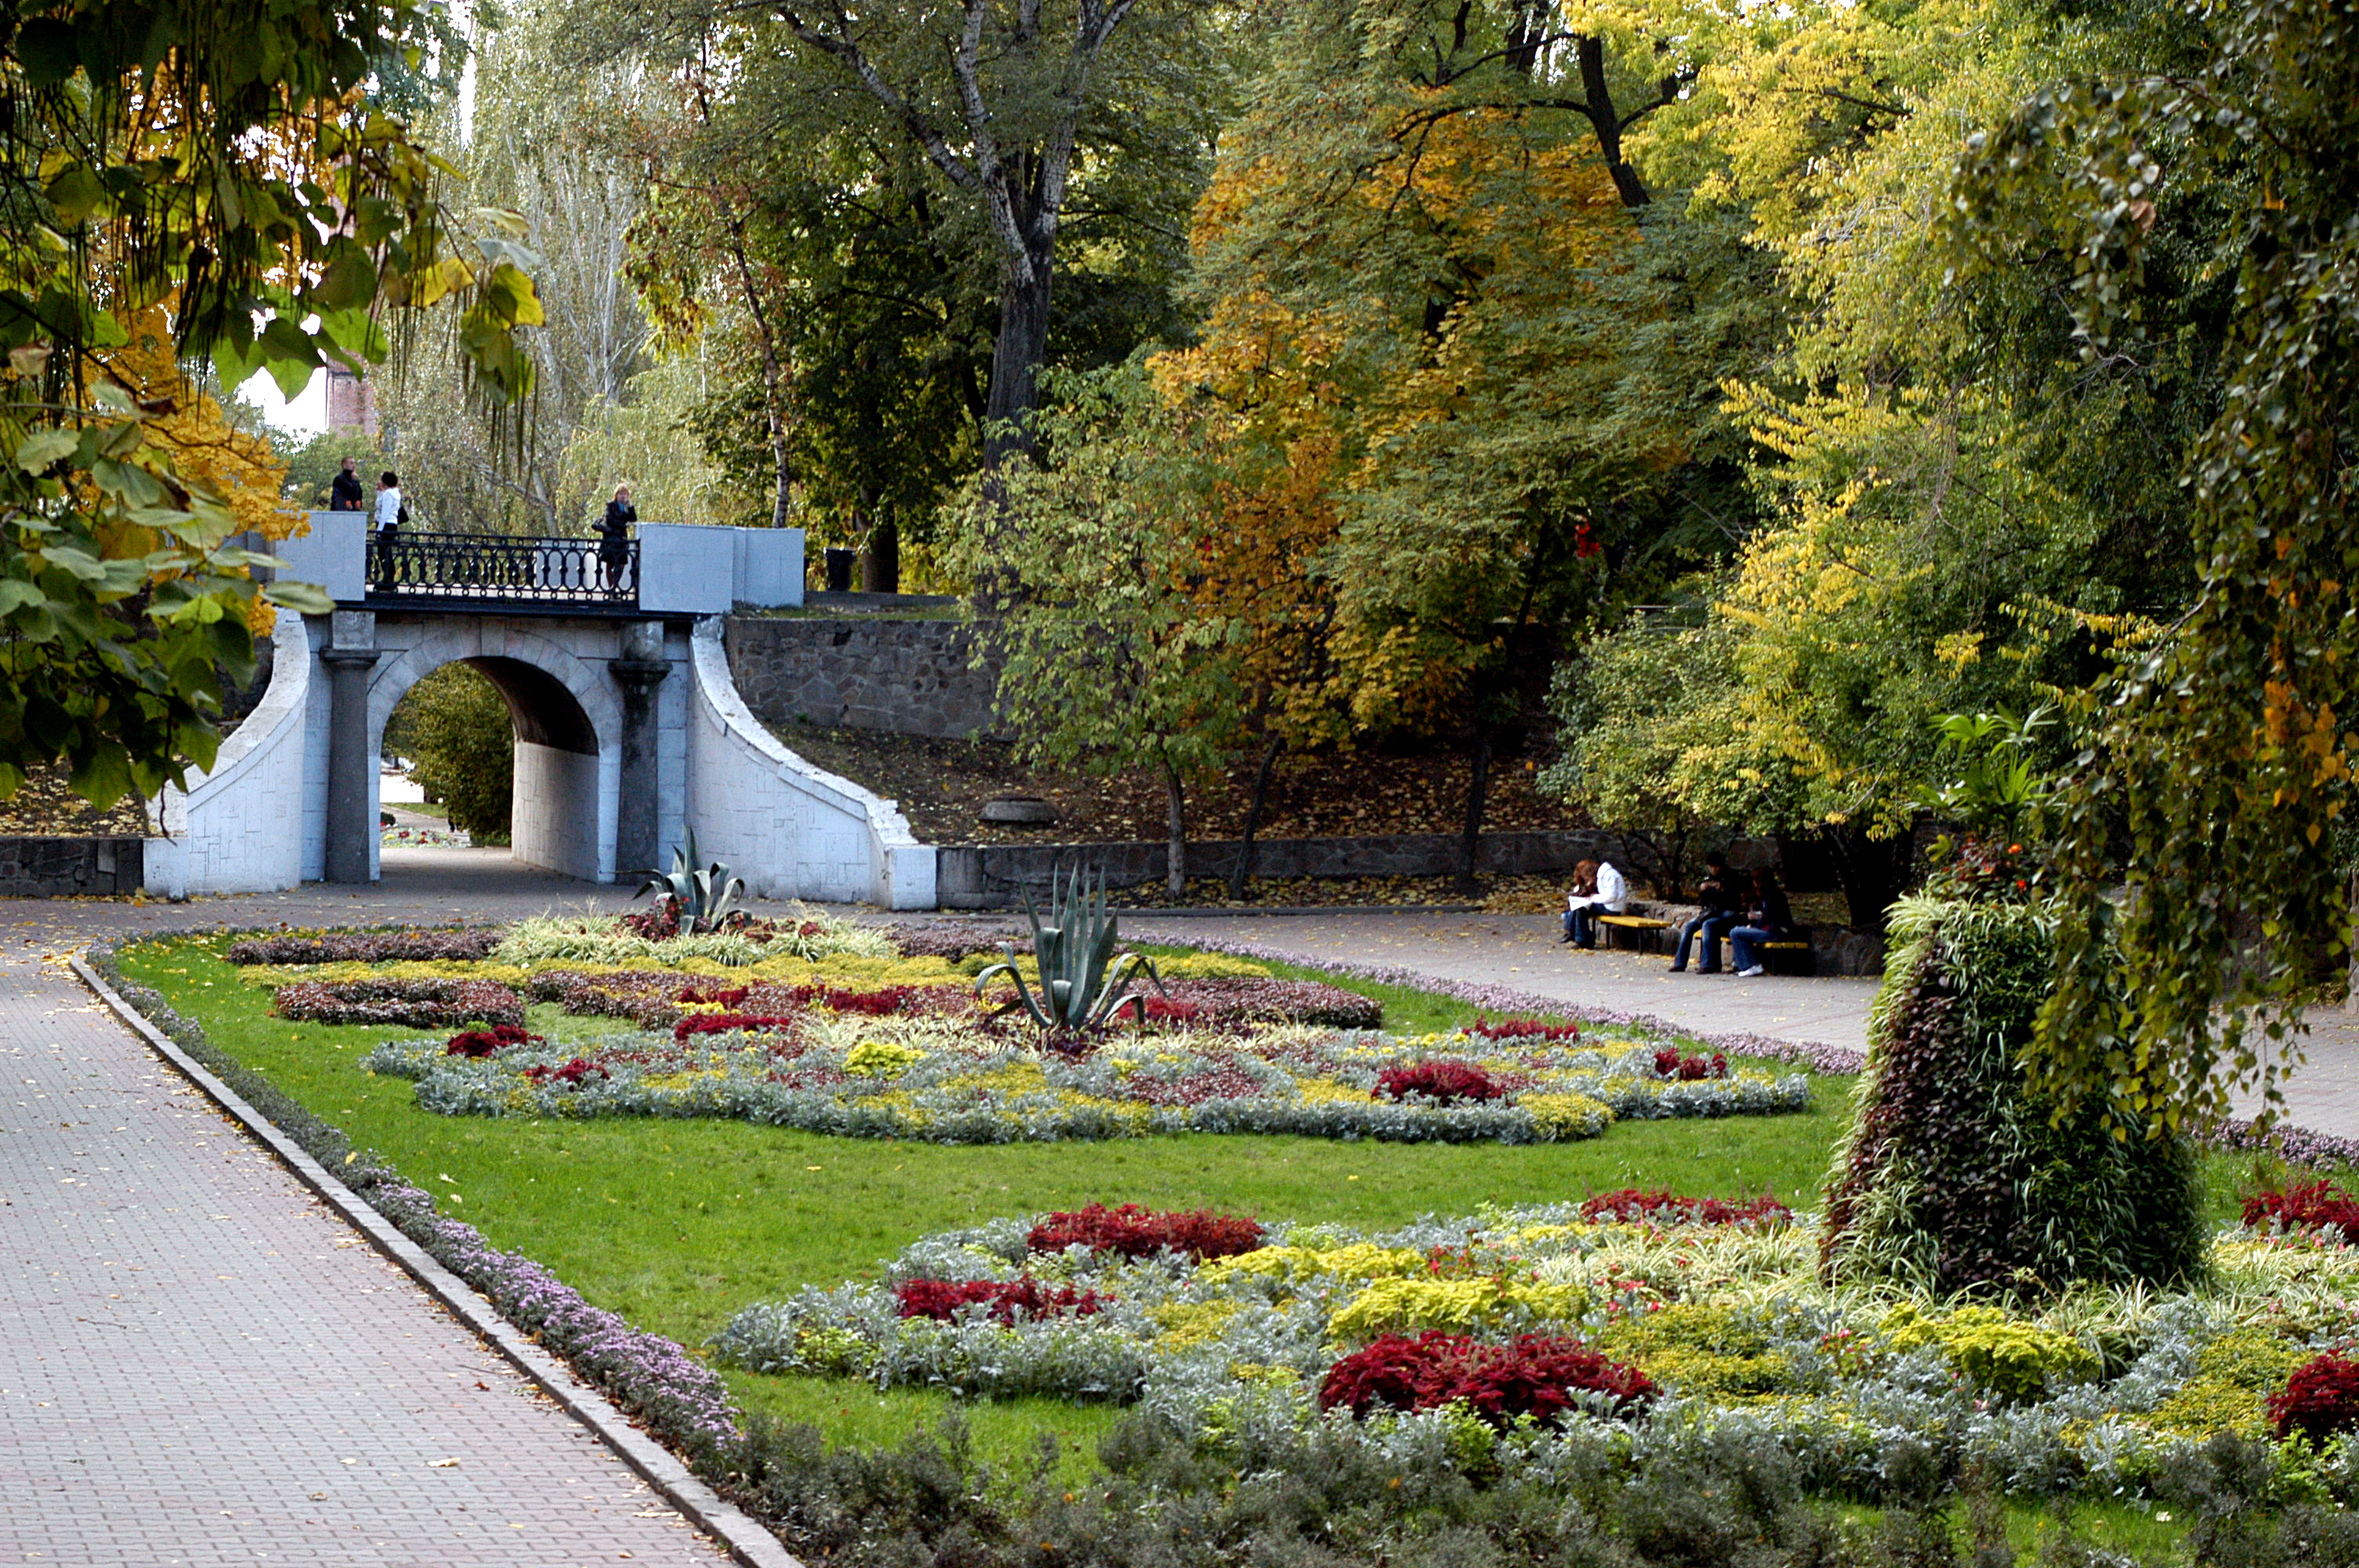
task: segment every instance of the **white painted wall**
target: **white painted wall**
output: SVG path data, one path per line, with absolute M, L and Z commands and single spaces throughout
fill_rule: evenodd
M 301 617 L 281 610 L 273 629 L 273 673 L 263 700 L 223 743 L 211 770 L 193 778 L 187 792 L 168 788 L 152 807 L 164 836 L 146 841 L 145 886 L 149 892 L 178 899 L 194 894 L 277 891 L 296 886 L 304 876 L 302 836 L 288 829 L 303 812 L 307 769 L 306 737 L 313 665 L 308 633 Z
M 722 622 L 717 618 L 698 622 L 691 640 L 694 682 L 687 740 L 687 816 L 703 858 L 726 861 L 757 897 L 872 903 L 894 909 L 929 909 L 935 906 L 935 849 L 918 841 L 896 805 L 792 753 L 754 718 L 736 691 L 723 649 Z
M 601 758 L 519 740 L 515 748 L 512 854 L 516 860 L 583 880 L 612 880 L 612 834 L 603 846 L 599 842 Z
M 267 546 L 280 563 L 276 574 L 278 579 L 313 583 L 339 601 L 358 601 L 365 593 L 365 546 L 368 514 L 364 513 L 318 511 L 308 514 L 309 530 L 301 536 L 277 541 Z

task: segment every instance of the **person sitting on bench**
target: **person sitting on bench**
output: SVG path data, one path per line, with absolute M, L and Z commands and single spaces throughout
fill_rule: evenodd
M 1730 871 L 1724 854 L 1714 850 L 1705 856 L 1705 874 L 1699 889 L 1701 911 L 1679 929 L 1670 973 L 1686 971 L 1690 938 L 1698 945 L 1697 973 L 1710 975 L 1721 971 L 1721 940 L 1729 930 L 1742 923 L 1747 888 L 1744 875 Z
M 1795 928 L 1789 902 L 1771 870 L 1764 869 L 1755 873 L 1755 893 L 1747 914 L 1747 923 L 1733 929 L 1729 934 L 1735 975 L 1739 978 L 1757 977 L 1766 971 L 1759 948 L 1766 944 L 1788 939 Z
M 1628 886 L 1625 876 L 1608 861 L 1582 862 L 1576 869 L 1576 879 L 1582 879 L 1583 871 L 1589 872 L 1586 893 L 1577 891 L 1569 897 L 1562 919 L 1563 940 L 1592 950 L 1597 944 L 1597 921 L 1600 914 L 1625 913 L 1628 903 Z

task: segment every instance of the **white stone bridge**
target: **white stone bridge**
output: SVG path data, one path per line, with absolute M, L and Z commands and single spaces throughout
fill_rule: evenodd
M 271 677 L 262 702 L 224 742 L 212 770 L 154 804 L 164 836 L 145 845 L 146 887 L 162 896 L 279 891 L 307 881 L 368 882 L 379 878 L 379 762 L 385 723 L 404 693 L 436 668 L 458 661 L 481 671 L 504 696 L 516 724 L 513 854 L 518 860 L 588 881 L 612 881 L 657 866 L 692 831 L 703 857 L 725 860 L 757 897 L 867 902 L 892 908 L 933 908 L 936 859 L 892 804 L 792 754 L 756 720 L 738 696 L 722 643 L 722 618 L 734 607 L 799 605 L 803 582 L 802 531 L 643 524 L 627 559 L 602 562 L 594 541 L 500 539 L 401 532 L 390 547 L 368 535 L 363 513 L 312 513 L 309 535 L 275 546 L 284 577 L 320 583 L 338 606 L 331 616 L 278 615 Z

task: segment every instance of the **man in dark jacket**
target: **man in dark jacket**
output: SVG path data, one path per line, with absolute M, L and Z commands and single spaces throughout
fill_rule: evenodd
M 355 460 L 349 456 L 342 460 L 340 470 L 332 481 L 329 510 L 338 512 L 357 512 L 364 509 L 363 485 L 357 475 Z
M 1705 855 L 1705 876 L 1699 889 L 1701 910 L 1679 930 L 1671 973 L 1686 971 L 1690 939 L 1698 943 L 1698 974 L 1717 974 L 1721 968 L 1721 938 L 1743 920 L 1741 881 L 1729 871 L 1725 856 L 1717 849 Z

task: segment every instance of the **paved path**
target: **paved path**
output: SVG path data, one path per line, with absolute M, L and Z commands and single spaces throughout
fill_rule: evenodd
M 1619 952 L 1586 952 L 1560 943 L 1554 916 L 1368 913 L 1280 917 L 1125 917 L 1125 929 L 1177 941 L 1212 937 L 1251 942 L 1333 960 L 1402 967 L 1418 974 L 1522 989 L 1588 1006 L 1653 1014 L 1701 1032 L 1745 1032 L 1864 1049 L 1867 1011 L 1878 979 L 1670 975 L 1666 958 Z M 2286 1122 L 2343 1137 L 2359 1137 L 2359 1016 L 2324 1010 L 2311 1015 L 2304 1062 L 2285 1085 Z M 2249 1115 L 2258 1108 L 2256 1097 L 2239 1096 L 2237 1110 Z
M 1681 1026 L 1706 1033 L 1749 1033 L 1864 1050 L 1866 1011 L 1879 982 L 1872 979 L 1810 979 L 1669 973 L 1668 958 L 1620 951 L 1586 951 L 1560 942 L 1554 915 L 1431 914 L 1371 912 L 1283 917 L 1124 917 L 1124 930 L 1178 941 L 1212 937 L 1256 943 L 1332 960 L 1399 967 L 1421 975 L 1511 988 L 1594 1008 L 1655 1014 Z
M 97 1005 L 63 968 L 37 956 L 64 927 L 119 922 L 124 905 L 72 904 L 71 921 L 20 903 L 0 910 L 37 923 L 0 964 L 0 1562 L 126 1564 L 712 1564 L 720 1553 L 580 1425 L 489 1351 Z

